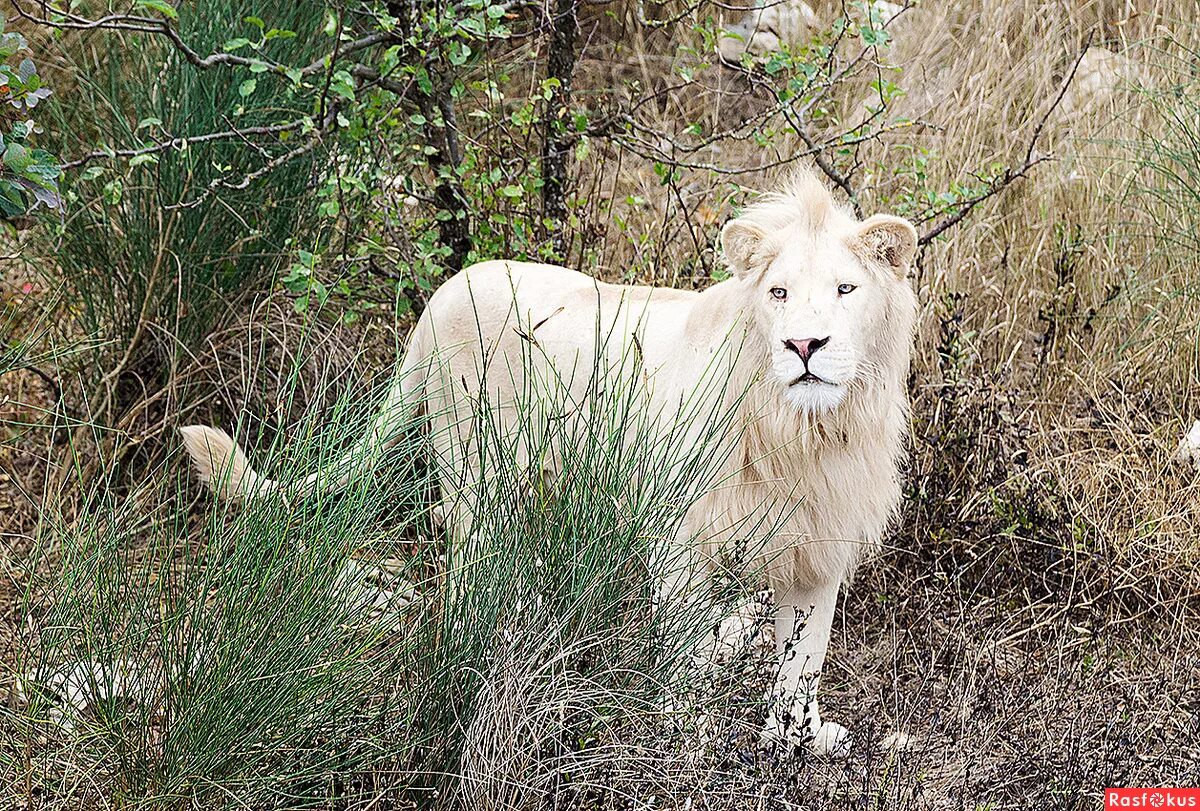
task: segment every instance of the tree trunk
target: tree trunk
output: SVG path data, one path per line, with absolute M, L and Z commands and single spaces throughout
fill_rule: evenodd
M 456 173 L 462 158 L 459 145 L 456 115 L 450 92 L 452 81 L 441 73 L 436 64 L 426 64 L 432 85 L 432 93 L 428 95 L 417 92 L 417 106 L 429 124 L 427 144 L 434 150 L 428 157 L 430 167 L 439 176 L 433 195 L 437 206 L 446 216 L 439 218 L 439 242 L 451 250 L 445 264 L 452 274 L 462 269 L 467 260 L 472 246 L 469 210 L 465 195 Z M 411 0 L 390 0 L 386 4 L 387 11 L 398 20 L 397 28 L 406 37 L 411 37 L 417 16 Z M 440 120 L 441 126 L 434 125 Z
M 550 24 L 551 39 L 549 48 L 547 70 L 547 77 L 558 80 L 558 85 L 552 89 L 546 113 L 542 155 L 543 195 L 543 216 L 550 223 L 552 249 L 561 257 L 565 255 L 568 245 L 565 235 L 568 185 L 567 174 L 570 155 L 574 140 L 569 113 L 572 80 L 576 62 L 575 45 L 578 31 L 577 0 L 550 0 L 554 11 Z

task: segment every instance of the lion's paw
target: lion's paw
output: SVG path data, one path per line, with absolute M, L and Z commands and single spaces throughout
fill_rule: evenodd
M 809 751 L 817 755 L 834 759 L 841 759 L 849 755 L 851 744 L 851 734 L 847 728 L 834 722 L 824 721 L 812 738 L 808 745 Z
M 786 752 L 796 749 L 803 749 L 814 755 L 834 759 L 846 758 L 850 752 L 852 736 L 847 728 L 834 722 L 826 721 L 818 725 L 811 723 L 780 723 L 773 713 L 768 717 L 759 741 L 765 746 L 780 747 Z

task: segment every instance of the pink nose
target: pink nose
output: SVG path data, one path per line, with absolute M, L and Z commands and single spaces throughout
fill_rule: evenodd
M 830 337 L 821 338 L 795 339 L 784 340 L 785 346 L 793 351 L 807 364 L 812 354 L 829 343 Z

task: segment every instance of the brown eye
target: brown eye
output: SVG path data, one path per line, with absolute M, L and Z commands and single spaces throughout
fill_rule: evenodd
M 857 286 L 852 284 L 844 283 L 839 285 L 837 289 L 839 295 L 846 295 L 854 291 Z
M 784 301 L 787 297 L 787 292 L 785 288 L 773 287 L 769 291 L 772 298 L 779 301 Z

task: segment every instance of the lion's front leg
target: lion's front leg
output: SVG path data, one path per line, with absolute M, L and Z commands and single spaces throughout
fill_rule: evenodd
M 844 726 L 821 719 L 818 697 L 819 682 L 830 638 L 832 622 L 840 583 L 835 582 L 811 588 L 777 589 L 775 629 L 779 669 L 771 695 L 764 736 L 793 745 L 804 747 L 817 754 L 839 756 L 848 752 L 850 735 Z

